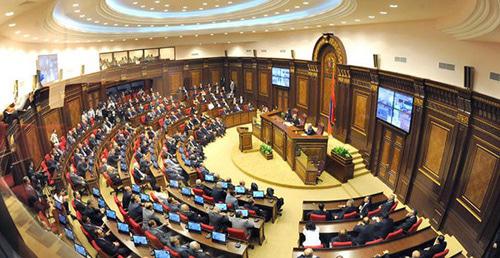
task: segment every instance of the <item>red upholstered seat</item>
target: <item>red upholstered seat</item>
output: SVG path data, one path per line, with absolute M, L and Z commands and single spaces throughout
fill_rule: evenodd
M 167 246 L 166 247 L 165 245 L 164 250 L 168 251 L 171 257 L 177 258 L 181 258 L 180 254 Z
M 248 210 L 249 216 L 257 216 L 257 214 L 255 210 Z
M 145 234 L 144 233 L 140 224 L 138 223 L 133 219 L 129 217 L 128 219 L 128 223 L 132 228 L 132 229 L 135 233 L 136 234 L 141 235 Z
M 377 239 L 370 241 L 366 242 L 365 245 L 370 245 L 382 242 L 384 239 L 380 238 L 378 239 Z
M 93 239 L 92 238 L 91 235 L 87 232 L 83 226 L 82 225 L 80 226 L 81 230 L 89 241 Z
M 323 248 L 323 247 L 322 243 L 321 245 L 309 246 L 304 246 L 304 248 L 309 248 L 316 249 Z
M 449 253 L 449 249 L 445 249 L 445 250 L 439 253 L 437 253 L 432 257 L 435 258 L 443 258 Z
M 343 247 L 352 246 L 352 242 L 350 241 L 346 241 L 348 242 L 332 242 L 332 247 Z
M 343 219 L 349 219 L 354 218 L 359 216 L 357 211 L 353 211 L 353 212 L 345 214 L 344 215 Z
M 390 213 L 392 213 L 396 208 L 398 204 L 398 201 L 395 201 L 389 212 Z
M 203 196 L 204 195 L 204 191 L 201 189 L 194 188 L 192 189 L 194 194 L 199 196 Z
M 212 232 L 214 230 L 214 226 L 209 225 L 207 224 L 201 223 L 201 227 L 203 231 Z
M 122 203 L 121 202 L 118 198 L 116 194 L 113 196 L 115 204 L 119 207 L 122 207 Z
M 127 221 L 129 216 L 128 217 L 128 212 L 124 210 L 125 209 L 121 206 L 118 206 L 119 210 L 123 217 L 125 221 Z
M 76 217 L 78 221 L 82 221 L 82 216 L 80 212 L 78 211 L 76 211 Z
M 156 249 L 163 249 L 164 245 L 161 243 L 159 239 L 150 232 L 149 231 L 145 231 L 145 235 L 148 240 L 152 246 Z
M 418 228 L 422 222 L 424 220 L 421 218 L 420 217 L 416 223 L 415 223 L 409 228 L 408 233 L 413 233 L 417 231 L 418 229 Z
M 310 214 L 310 220 L 315 221 L 326 221 L 326 215 Z
M 92 240 L 91 243 L 94 249 L 96 250 L 100 257 L 105 258 L 111 258 L 114 256 L 111 256 L 104 252 L 98 245 L 95 241 L 96 240 Z
M 203 198 L 205 203 L 212 204 L 214 204 L 214 198 L 210 196 L 204 195 L 202 195 Z
M 188 218 L 187 216 L 181 213 L 179 213 L 180 218 L 182 222 L 187 223 L 189 219 Z
M 390 233 L 386 236 L 385 240 L 389 240 L 393 239 L 398 238 L 398 237 L 403 235 L 403 229 L 399 229 Z
M 380 207 L 376 209 L 368 212 L 368 215 L 369 217 L 377 215 L 379 212 L 380 214 L 381 209 Z
M 250 239 L 250 235 L 246 234 L 245 230 L 241 229 L 233 228 L 227 228 L 228 236 L 242 241 L 248 242 Z
M 150 192 L 150 195 L 153 201 L 159 203 L 159 199 L 158 198 L 154 192 Z

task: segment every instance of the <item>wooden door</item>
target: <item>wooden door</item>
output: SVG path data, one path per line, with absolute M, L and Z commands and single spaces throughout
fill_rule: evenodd
M 381 145 L 377 167 L 377 173 L 378 177 L 382 179 L 387 185 L 395 190 L 399 174 L 400 167 L 402 154 L 404 147 L 404 135 L 388 128 L 384 128 L 382 134 Z
M 276 89 L 276 92 L 275 97 L 276 95 L 275 102 L 274 102 L 278 109 L 283 111 L 287 110 L 289 106 L 288 103 L 288 91 L 286 90 Z

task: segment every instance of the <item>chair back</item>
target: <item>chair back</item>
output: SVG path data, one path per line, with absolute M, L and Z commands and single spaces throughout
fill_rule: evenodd
M 122 206 L 118 206 L 119 208 L 119 210 L 123 217 L 125 221 L 128 220 L 128 212 L 126 211 L 125 210 Z
M 396 208 L 398 204 L 398 203 L 397 199 L 392 206 L 389 212 L 390 213 L 392 213 Z
M 449 249 L 445 249 L 445 250 L 439 253 L 434 254 L 433 258 L 443 258 L 449 253 Z
M 323 135 L 324 131 L 324 127 L 325 127 L 323 123 L 321 122 L 320 122 L 317 127 L 317 129 L 316 134 L 319 135 Z
M 367 216 L 368 214 L 368 218 L 369 217 L 377 215 L 379 212 L 380 214 L 381 209 L 380 207 L 376 209 L 368 212 Z
M 352 241 L 348 241 L 346 242 L 334 242 L 332 243 L 332 247 L 343 247 L 352 246 Z
M 187 216 L 181 213 L 178 213 L 180 217 L 180 219 L 182 222 L 187 223 L 189 219 L 188 218 Z
M 164 250 L 168 251 L 171 257 L 177 258 L 181 258 L 180 254 L 167 246 L 166 247 L 165 245 Z
M 205 195 L 202 195 L 202 196 L 204 200 L 204 202 L 209 203 L 207 204 L 212 204 L 212 206 L 215 202 L 213 197 Z
M 162 244 L 158 238 L 149 231 L 145 231 L 145 235 L 148 240 L 152 246 L 156 249 L 163 249 L 164 245 Z
M 129 217 L 128 220 L 128 224 L 132 227 L 132 231 L 133 230 L 135 234 L 142 235 L 144 234 L 140 224 L 138 223 L 133 219 Z
M 114 200 L 114 201 L 118 207 L 122 207 L 122 203 L 121 202 L 118 198 L 116 194 L 113 196 Z
M 155 202 L 159 203 L 159 200 L 155 193 L 152 191 L 150 193 L 151 199 Z
M 213 226 L 207 224 L 201 223 L 201 227 L 203 231 L 210 232 L 212 232 L 214 230 L 214 226 Z
M 310 218 L 308 218 L 312 221 L 326 221 L 326 215 L 310 214 Z
M 377 239 L 370 241 L 366 242 L 365 245 L 370 245 L 382 242 L 384 239 L 380 238 L 378 239 Z
M 422 223 L 423 219 L 421 218 L 419 218 L 416 223 L 415 223 L 408 229 L 408 233 L 412 233 L 416 232 L 421 223 Z
M 357 217 L 359 217 L 358 212 L 356 211 L 351 212 L 346 214 L 344 214 L 343 219 L 349 219 Z
M 202 196 L 204 195 L 204 191 L 202 189 L 194 188 L 193 187 L 193 192 L 195 195 Z
M 394 239 L 398 237 L 403 235 L 403 229 L 399 229 L 390 233 L 386 236 L 385 240 L 389 240 Z
M 81 224 L 80 226 L 81 230 L 89 241 L 92 240 L 92 237 L 85 229 Z
M 227 230 L 229 237 L 237 239 L 243 241 L 249 241 L 250 236 L 246 234 L 245 230 L 241 229 L 233 228 L 227 228 Z
M 308 246 L 304 246 L 304 249 L 310 248 L 313 249 L 317 249 L 325 247 L 322 245 L 324 244 L 319 244 L 321 245 Z

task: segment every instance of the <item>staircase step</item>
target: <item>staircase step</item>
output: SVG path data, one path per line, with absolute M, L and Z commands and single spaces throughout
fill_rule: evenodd
M 356 177 L 370 173 L 370 171 L 365 168 L 362 169 L 358 170 L 356 170 L 354 171 L 354 175 L 352 176 Z
M 354 167 L 354 171 L 364 168 L 365 168 L 365 164 L 361 162 L 357 164 L 355 162 Z

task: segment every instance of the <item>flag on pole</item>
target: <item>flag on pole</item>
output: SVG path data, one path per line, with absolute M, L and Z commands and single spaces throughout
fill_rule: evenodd
M 331 90 L 329 115 L 328 128 L 328 134 L 332 134 L 333 132 L 333 126 L 335 122 L 335 114 L 336 106 L 335 87 L 335 69 L 333 69 L 332 77 Z

